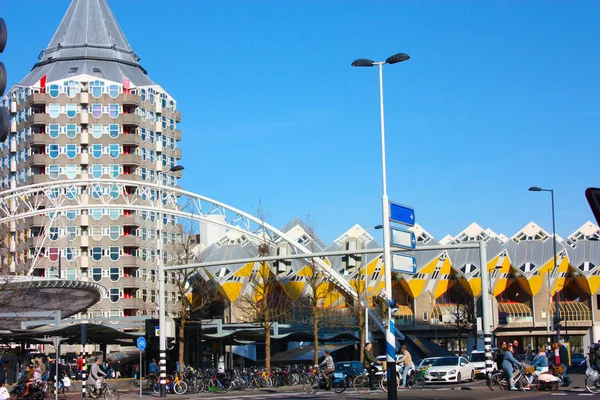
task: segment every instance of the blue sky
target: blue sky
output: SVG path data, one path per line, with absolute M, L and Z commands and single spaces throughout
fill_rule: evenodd
M 182 113 L 183 187 L 255 214 L 260 200 L 270 224 L 280 227 L 294 217 L 310 218 L 321 238 L 328 244 L 357 222 L 366 228 L 381 223 L 381 170 L 377 68 L 350 68 L 354 58 L 384 59 L 398 51 L 410 54 L 409 62 L 384 67 L 384 81 L 389 199 L 415 207 L 417 222 L 439 240 L 446 234 L 455 235 L 474 222 L 510 237 L 532 220 L 551 232 L 550 194 L 527 192 L 532 185 L 555 189 L 557 233 L 565 238 L 588 220 L 595 221 L 583 194 L 586 187 L 599 186 L 600 60 L 600 1 L 259 1 L 109 0 L 109 5 L 150 77 L 176 98 Z M 66 0 L 3 1 L 0 15 L 8 23 L 9 41 L 0 59 L 6 64 L 11 84 L 25 76 L 50 40 L 70 2 Z

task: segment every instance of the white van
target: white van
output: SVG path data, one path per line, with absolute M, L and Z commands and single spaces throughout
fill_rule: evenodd
M 485 350 L 473 350 L 470 356 L 469 355 L 469 360 L 474 367 L 475 373 L 477 375 L 485 375 Z M 492 361 L 492 370 L 497 370 L 497 366 L 496 362 Z

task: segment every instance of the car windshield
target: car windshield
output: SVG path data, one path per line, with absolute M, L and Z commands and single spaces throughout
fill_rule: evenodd
M 471 356 L 471 362 L 484 362 L 486 358 L 485 355 L 485 353 L 472 353 Z
M 421 365 L 424 366 L 432 365 L 437 359 L 433 358 L 427 358 L 429 359 L 424 359 Z
M 433 366 L 453 366 L 458 365 L 458 357 L 444 357 L 437 359 L 433 364 Z
M 572 356 L 572 358 L 584 358 L 584 355 L 581 353 L 574 353 Z

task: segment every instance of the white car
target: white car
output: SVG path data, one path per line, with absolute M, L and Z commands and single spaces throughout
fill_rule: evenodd
M 485 375 L 485 351 L 481 350 L 473 350 L 469 358 L 470 363 L 472 364 L 475 370 L 475 375 Z M 496 362 L 492 362 L 492 370 L 497 370 L 497 366 Z
M 419 362 L 415 362 L 415 367 L 417 370 L 424 369 L 428 369 L 436 360 L 440 358 L 441 357 L 430 357 L 420 360 L 416 360 Z
M 429 383 L 436 382 L 452 382 L 461 383 L 462 381 L 469 380 L 473 381 L 475 377 L 475 371 L 472 364 L 465 357 L 451 356 L 439 358 L 428 368 L 425 377 L 425 381 Z

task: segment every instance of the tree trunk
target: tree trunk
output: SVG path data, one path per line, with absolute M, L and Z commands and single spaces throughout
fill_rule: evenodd
M 187 322 L 187 316 L 185 310 L 185 302 L 182 301 L 182 308 L 181 317 L 178 335 L 179 337 L 179 358 L 178 356 L 179 362 L 180 370 L 183 369 L 184 363 L 185 347 L 185 326 Z
M 359 359 L 362 363 L 364 360 L 364 346 L 366 342 L 367 333 L 364 328 L 365 328 L 364 323 L 364 316 L 362 307 L 358 307 L 359 311 L 359 318 L 358 318 L 360 337 L 359 355 Z
M 270 348 L 271 340 L 270 325 L 267 325 L 267 327 L 265 330 L 265 368 L 269 371 L 271 366 L 270 362 L 271 354 Z
M 360 346 L 358 346 L 358 352 L 359 350 L 358 359 L 363 362 L 365 355 L 365 344 L 367 341 L 367 334 L 368 334 L 365 330 L 365 310 L 362 306 L 360 296 L 358 302 L 358 307 L 355 308 L 358 310 L 358 330 L 360 333 Z
M 318 311 L 316 305 L 313 305 L 313 328 L 314 346 L 314 350 L 313 365 L 318 365 L 319 351 L 318 330 L 318 325 L 319 319 L 317 315 Z
M 270 365 L 271 351 L 270 347 L 271 341 L 271 333 L 270 331 L 272 323 L 270 320 L 270 315 L 269 310 L 268 303 L 266 299 L 267 294 L 265 292 L 265 300 L 264 304 L 265 308 L 264 316 L 265 338 L 265 368 L 270 371 L 271 363 Z

